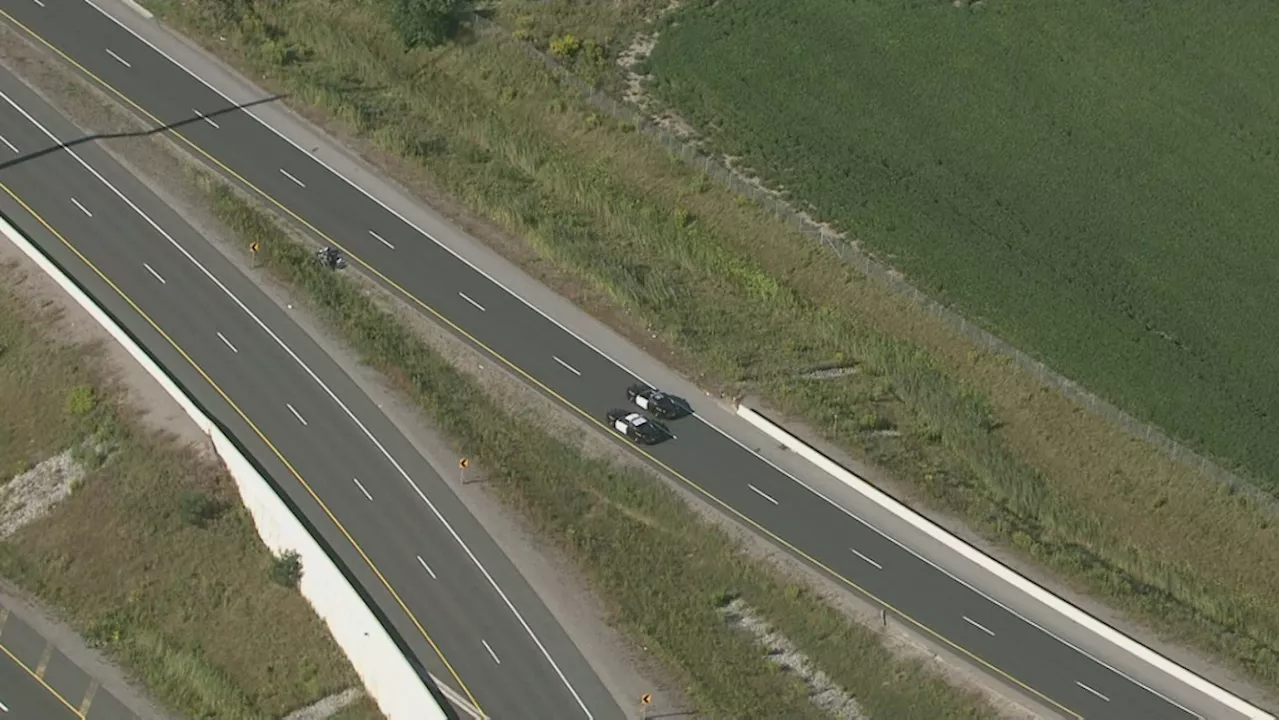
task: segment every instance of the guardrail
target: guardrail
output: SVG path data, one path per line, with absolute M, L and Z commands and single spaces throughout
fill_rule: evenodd
M 0 218 L 0 231 L 97 321 L 152 376 L 208 437 L 232 478 L 263 542 L 276 555 L 294 551 L 301 561 L 303 573 L 298 588 L 324 622 L 353 665 L 368 692 L 388 720 L 446 720 L 450 715 L 353 583 L 281 495 L 221 427 L 197 405 L 135 339 L 83 290 L 78 284 L 18 229 Z
M 894 515 L 1031 598 L 1139 660 L 1252 720 L 1277 720 L 1274 716 L 1177 664 L 1085 612 L 960 539 L 848 470 L 754 410 L 739 404 L 736 411 L 739 416 L 780 444 Z

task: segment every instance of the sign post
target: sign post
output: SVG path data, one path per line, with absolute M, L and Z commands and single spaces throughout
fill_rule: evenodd
M 460 469 L 460 483 L 465 485 L 465 471 L 469 466 L 469 462 L 468 458 L 464 457 L 460 459 L 458 464 Z
M 648 709 L 652 702 L 652 693 L 644 693 L 640 699 L 640 720 L 646 720 L 648 713 Z

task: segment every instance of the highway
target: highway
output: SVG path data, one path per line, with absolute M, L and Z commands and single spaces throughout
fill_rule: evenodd
M 483 712 L 495 718 L 543 717 L 621 720 L 625 716 L 561 627 L 439 476 L 383 413 L 290 317 L 142 183 L 93 143 L 45 154 L 39 151 L 81 134 L 12 75 L 0 74 L 0 209 L 113 313 L 201 404 L 223 423 L 284 489 L 372 597 L 423 667 L 459 695 L 470 695 Z
M 638 375 L 614 359 L 623 348 L 588 342 L 562 318 L 571 311 L 523 299 L 546 290 L 509 290 L 457 249 L 467 240 L 442 224 L 424 232 L 421 221 L 407 221 L 409 200 L 391 197 L 392 189 L 365 190 L 371 179 L 332 169 L 317 146 L 300 147 L 257 115 L 281 114 L 262 107 L 221 113 L 235 104 L 200 77 L 226 75 L 209 64 L 189 71 L 195 52 L 172 40 L 159 52 L 161 30 L 79 0 L 37 3 L 26 0 L 0 0 L 7 19 L 63 55 L 94 81 L 158 126 L 175 126 L 174 135 L 195 154 L 349 255 L 353 266 L 377 278 L 573 410 L 598 422 L 607 410 L 625 404 L 624 390 Z M 1109 647 L 1073 627 L 1054 627 L 1055 619 L 994 594 L 994 582 L 972 580 L 973 570 L 870 509 L 832 500 L 752 449 L 724 414 L 686 386 L 670 388 L 693 399 L 699 415 L 672 425 L 679 439 L 638 452 L 758 532 L 842 582 L 885 603 L 896 616 L 1064 716 L 1096 718 L 1230 718 L 1242 716 L 1117 650 L 1102 660 Z M 186 335 L 213 355 L 215 326 L 203 304 L 199 313 L 163 306 L 171 321 L 200 320 L 203 327 Z M 92 227 L 50 194 L 57 192 L 47 177 L 31 179 L 33 191 L 56 216 L 89 232 Z M 228 381 L 280 396 L 281 383 L 234 379 L 244 359 L 218 356 Z M 114 267 L 145 282 L 138 266 L 146 257 L 123 247 Z M 290 419 L 278 405 L 257 403 L 262 415 L 288 427 Z M 264 373 L 274 360 L 265 358 L 243 365 Z M 330 492 L 352 496 L 352 489 L 333 479 Z M 472 662 L 467 670 L 484 674 L 483 662 Z M 313 399 L 304 412 L 320 412 Z M 397 544 L 385 536 L 371 542 Z M 181 50 L 185 64 L 171 59 Z M 378 524 L 366 528 L 377 539 Z

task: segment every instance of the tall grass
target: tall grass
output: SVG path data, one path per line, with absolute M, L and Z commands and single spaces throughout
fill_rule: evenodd
M 656 340 L 705 383 L 732 392 L 757 391 L 843 445 L 887 468 L 913 492 L 963 516 L 978 528 L 1180 640 L 1190 641 L 1265 681 L 1276 678 L 1276 585 L 1267 568 L 1276 565 L 1275 517 L 1259 517 L 1244 499 L 1228 496 L 1102 428 L 998 360 L 977 352 L 874 288 L 757 209 L 710 185 L 629 128 L 596 116 L 512 43 L 484 34 L 439 52 L 398 51 L 383 19 L 368 7 L 307 0 L 286 5 L 223 5 L 205 1 L 156 6 L 196 37 L 227 36 L 228 42 L 211 43 L 241 66 L 293 92 L 314 117 L 339 118 L 340 128 L 362 136 L 416 187 L 442 188 L 523 240 L 504 247 L 517 255 L 529 249 L 592 307 L 611 311 L 624 331 Z M 853 365 L 857 372 L 820 383 L 801 379 L 802 372 L 833 365 Z
M 207 183 L 218 216 L 240 235 L 261 241 L 260 263 L 295 289 L 371 364 L 393 380 L 468 457 L 508 503 L 522 511 L 576 562 L 623 627 L 681 675 L 696 701 L 698 714 L 713 717 L 823 718 L 799 679 L 766 659 L 752 637 L 728 626 L 719 610 L 738 596 L 759 610 L 874 716 L 901 718 L 989 718 L 992 710 L 974 693 L 953 688 L 932 675 L 925 663 L 897 658 L 883 645 L 880 634 L 856 624 L 801 588 L 782 584 L 768 568 L 747 556 L 735 540 L 699 516 L 677 494 L 642 471 L 585 456 L 529 410 L 509 410 L 417 336 L 362 285 L 318 267 L 309 248 L 285 235 L 273 220 L 220 182 Z M 525 430 L 510 434 L 513 423 Z

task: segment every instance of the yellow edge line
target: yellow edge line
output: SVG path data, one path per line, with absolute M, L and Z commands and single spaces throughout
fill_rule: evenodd
M 70 710 L 77 718 L 84 720 L 85 715 L 79 712 L 79 710 L 53 688 L 41 677 L 13 654 L 6 646 L 0 644 L 0 649 L 3 653 L 47 690 L 51 694 Z
M 69 249 L 110 287 L 181 355 L 228 404 L 267 446 L 305 489 L 365 561 L 413 623 L 466 694 L 473 706 L 480 710 L 479 704 L 432 638 L 374 563 L 319 496 L 285 457 L 247 415 L 183 348 L 176 343 L 166 332 L 119 287 L 99 269 L 57 230 L 6 185 L 0 181 L 0 188 Z
M 591 414 L 578 407 L 453 322 L 283 204 L 219 160 L 175 129 L 169 129 L 171 133 L 224 172 L 240 182 L 332 246 L 340 249 L 371 273 L 458 333 L 480 347 L 524 378 L 612 436 L 607 426 Z M 1082 716 L 923 624 L 895 606 L 855 583 L 772 532 L 642 449 L 630 446 L 637 452 L 746 524 L 846 584 L 889 609 L 921 630 L 1001 677 L 1057 708 L 1080 720 Z M 83 66 L 37 33 L 0 10 L 1 14 L 96 82 L 155 123 L 156 127 L 163 127 L 165 123 L 120 91 Z

